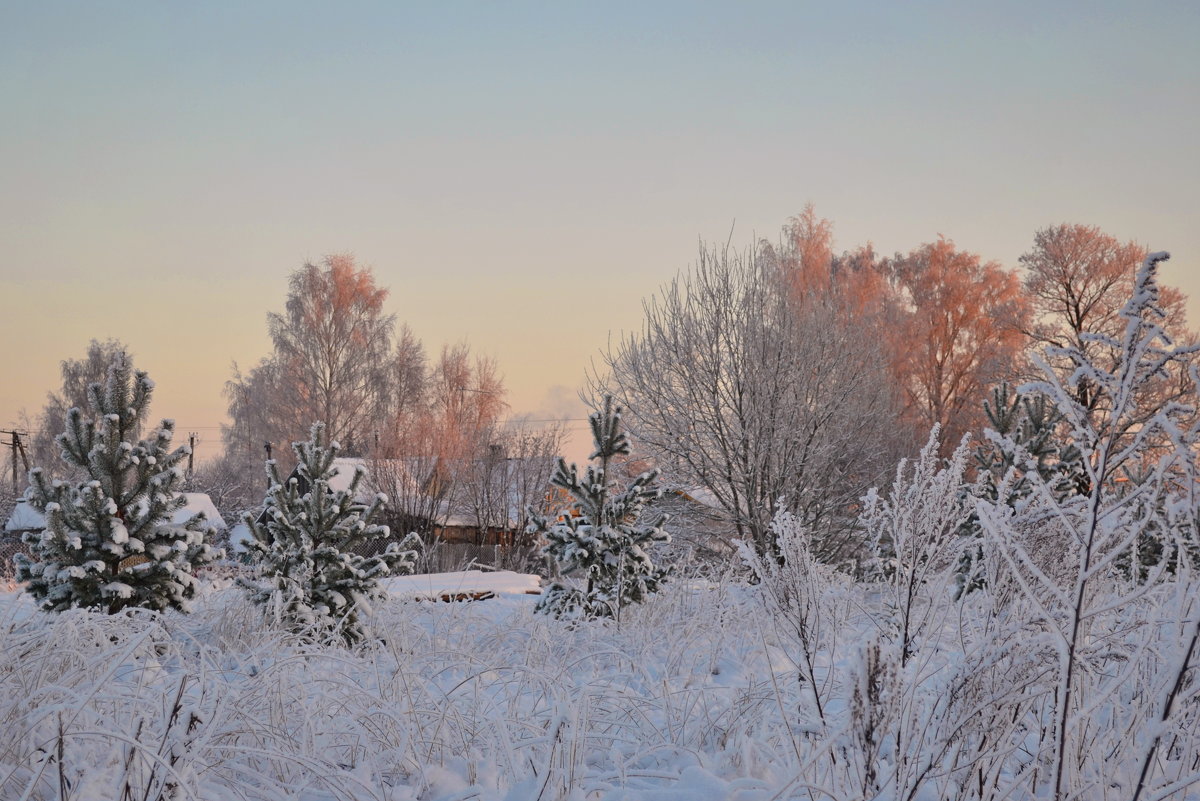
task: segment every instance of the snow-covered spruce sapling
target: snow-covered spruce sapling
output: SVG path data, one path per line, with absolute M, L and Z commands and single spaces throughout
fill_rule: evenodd
M 667 517 L 658 514 L 647 522 L 640 519 L 647 503 L 660 497 L 663 491 L 655 486 L 660 471 L 652 470 L 641 474 L 620 491 L 608 473 L 615 457 L 630 454 L 630 443 L 621 426 L 621 410 L 608 395 L 601 409 L 589 417 L 595 448 L 582 481 L 574 464 L 568 466 L 560 457 L 550 483 L 566 492 L 572 500 L 568 511 L 557 520 L 534 515 L 530 530 L 543 536 L 547 543 L 542 553 L 554 560 L 563 575 L 578 573 L 587 579 L 585 589 L 554 581 L 544 592 L 537 606 L 538 611 L 565 617 L 619 617 L 622 606 L 641 602 L 658 589 L 669 570 L 655 566 L 645 547 L 656 542 L 669 542 L 670 536 L 661 528 Z
M 1043 393 L 1014 391 L 1006 381 L 992 389 L 990 398 L 982 404 L 989 424 L 974 451 L 976 478 L 967 488 L 971 496 L 993 503 L 999 500 L 1003 485 L 1006 504 L 1016 507 L 1034 491 L 1027 473 L 1034 472 L 1059 501 L 1086 491 L 1087 481 L 1082 465 L 1080 451 L 1063 430 L 1064 415 Z M 980 566 L 982 534 L 977 515 L 972 513 L 959 532 L 964 538 L 964 547 L 956 573 L 957 592 L 958 596 L 982 588 L 985 582 Z
M 337 442 L 328 443 L 324 424 L 318 423 L 313 426 L 309 441 L 292 444 L 299 461 L 295 475 L 284 481 L 274 460 L 266 462 L 270 485 L 261 517 L 248 515 L 244 518 L 254 537 L 248 547 L 250 560 L 258 564 L 257 578 L 239 580 L 253 602 L 264 608 L 273 618 L 296 633 L 313 640 L 334 632 L 347 644 L 359 642 L 366 636 L 361 617 L 370 613 L 370 603 L 386 596 L 379 579 L 412 572 L 420 542 L 414 533 L 378 554 L 365 556 L 354 551 L 364 543 L 389 536 L 388 527 L 371 523 L 388 499 L 377 493 L 369 506 L 355 500 L 365 472 L 359 467 L 345 490 L 333 490 L 329 483 L 338 473 L 333 463 L 340 449 Z
M 31 554 L 16 556 L 17 577 L 45 610 L 60 611 L 75 607 L 99 608 L 114 613 L 127 607 L 186 610 L 196 590 L 195 569 L 220 555 L 204 541 L 210 531 L 200 514 L 180 525 L 171 524 L 172 514 L 186 503 L 177 490 L 185 478 L 180 463 L 190 453 L 186 446 L 169 451 L 175 425 L 166 419 L 147 439 L 133 441 L 147 414 L 154 385 L 145 372 L 132 372 L 125 355 L 119 353 L 110 364 L 105 384 L 93 383 L 88 387 L 89 420 L 78 407 L 68 410 L 65 431 L 56 438 L 63 460 L 86 475 L 81 482 L 50 481 L 40 467 L 31 471 L 27 496 L 33 507 L 46 515 L 46 529 L 24 535 Z

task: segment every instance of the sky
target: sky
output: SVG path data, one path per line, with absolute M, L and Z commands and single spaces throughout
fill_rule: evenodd
M 643 299 L 695 260 L 699 243 L 769 239 L 808 202 L 834 223 L 838 250 L 872 242 L 880 253 L 904 252 L 944 234 L 961 247 L 1014 269 L 1040 227 L 1081 222 L 1173 254 L 1163 279 L 1190 294 L 1189 317 L 1200 322 L 1200 3 L 1177 3 L 427 3 L 63 3 L 0 3 L 0 428 L 35 415 L 59 381 L 59 361 L 83 356 L 89 339 L 121 339 L 158 384 L 153 413 L 200 435 L 200 457 L 216 455 L 232 364 L 249 369 L 270 351 L 265 314 L 282 309 L 289 272 L 326 254 L 352 252 L 390 292 L 388 308 L 434 351 L 459 340 L 499 362 L 514 415 L 583 417 L 576 390 L 610 338 L 639 327 Z

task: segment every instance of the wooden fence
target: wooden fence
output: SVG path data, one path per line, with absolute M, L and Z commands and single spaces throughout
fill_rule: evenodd
M 545 568 L 544 558 L 540 554 L 540 546 L 480 545 L 461 543 L 434 542 L 427 546 L 418 558 L 416 573 L 437 573 L 471 569 L 478 567 L 527 573 L 543 573 Z

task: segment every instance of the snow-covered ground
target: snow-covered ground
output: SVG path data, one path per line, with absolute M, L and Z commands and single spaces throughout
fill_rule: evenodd
M 1042 797 L 1046 761 L 1038 759 L 1038 734 L 1054 696 L 1053 645 L 1031 622 L 999 638 L 988 626 L 983 592 L 962 603 L 923 605 L 921 636 L 907 656 L 895 646 L 880 589 L 812 575 L 813 626 L 801 635 L 793 607 L 764 605 L 762 591 L 734 579 L 702 583 L 676 580 L 644 605 L 624 608 L 620 621 L 569 622 L 534 613 L 533 576 L 471 572 L 389 580 L 392 597 L 373 610 L 371 641 L 357 649 L 306 644 L 266 623 L 228 579 L 209 584 L 191 614 L 41 612 L 17 589 L 0 595 L 0 799 L 94 801 L 131 798 L 216 801 L 704 801 L 1019 799 Z M 1181 764 L 1183 784 L 1145 798 L 1200 799 L 1189 777 L 1188 728 L 1196 726 L 1194 708 L 1163 729 L 1134 714 L 1161 672 L 1154 661 L 1128 662 L 1129 649 L 1116 648 L 1114 666 L 1127 676 L 1113 697 L 1090 696 L 1080 709 L 1083 744 L 1074 786 L 1094 788 L 1072 798 L 1129 800 L 1139 765 L 1134 746 L 1161 730 L 1182 746 L 1163 749 L 1162 769 Z M 455 604 L 415 600 L 469 588 L 497 593 L 489 600 Z M 1115 627 L 1127 641 L 1177 642 L 1173 628 L 1139 629 Z M 1189 684 L 1183 702 L 1195 707 L 1198 692 Z M 809 637 L 813 660 L 805 661 L 802 636 Z
M 620 622 L 573 626 L 533 612 L 532 577 L 474 573 L 392 581 L 397 598 L 377 609 L 373 622 L 378 641 L 354 651 L 303 645 L 263 624 L 234 586 L 211 587 L 191 615 L 138 613 L 116 616 L 80 611 L 44 616 L 19 591 L 0 594 L 0 688 L 0 799 L 68 799 L 83 801 L 117 799 L 128 785 L 137 799 L 175 784 L 178 799 L 442 799 L 768 799 L 794 768 L 787 725 L 780 725 L 779 709 L 795 705 L 772 689 L 771 670 L 745 602 L 728 589 L 676 587 L 651 605 L 629 611 Z M 412 595 L 486 584 L 499 597 L 472 603 L 420 603 Z
M 382 582 L 392 597 L 425 600 L 450 600 L 486 596 L 539 594 L 541 589 L 541 580 L 538 576 L 503 570 L 495 571 L 468 570 L 442 573 L 401 576 L 386 579 Z

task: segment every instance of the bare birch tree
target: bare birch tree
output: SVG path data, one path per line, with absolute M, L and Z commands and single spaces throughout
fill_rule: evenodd
M 1094 363 L 1111 370 L 1122 354 L 1109 343 L 1119 341 L 1125 328 L 1121 310 L 1132 289 L 1138 269 L 1148 250 L 1134 241 L 1122 242 L 1094 226 L 1061 224 L 1036 231 L 1033 248 L 1019 258 L 1026 271 L 1024 286 L 1036 314 L 1025 332 L 1036 346 L 1052 348 L 1045 356 L 1064 382 L 1076 366 L 1062 355 L 1070 348 Z M 1129 424 L 1138 428 L 1166 402 L 1184 397 L 1192 391 L 1186 368 L 1190 360 L 1181 359 L 1159 376 L 1139 387 L 1137 401 L 1144 413 L 1130 417 Z M 1163 285 L 1159 289 L 1159 304 L 1164 312 L 1163 328 L 1173 341 L 1180 343 L 1196 341 L 1186 324 L 1185 295 L 1177 289 Z M 1108 416 L 1113 401 L 1099 386 L 1085 379 L 1075 382 L 1070 390 L 1074 400 L 1099 419 Z
M 358 267 L 351 255 L 327 256 L 319 266 L 308 263 L 289 278 L 289 291 L 284 313 L 269 313 L 268 322 L 280 379 L 291 401 L 289 412 L 299 429 L 289 439 L 301 439 L 303 431 L 317 421 L 323 423 L 331 441 L 339 441 L 349 454 L 367 447 L 374 425 L 386 407 L 389 387 L 388 365 L 395 317 L 382 313 L 387 290 L 376 286 L 370 269 Z
M 379 421 L 379 444 L 371 450 L 371 482 L 392 499 L 387 516 L 393 530 L 419 532 L 429 544 L 451 516 L 463 511 L 463 483 L 478 472 L 480 460 L 486 464 L 494 441 L 498 421 L 505 408 L 505 388 L 493 359 L 474 355 L 465 343 L 445 347 L 432 367 L 425 366 L 423 352 L 405 327 L 397 344 L 394 366 L 393 406 L 390 418 Z M 479 491 L 486 500 L 485 524 L 492 524 L 492 480 Z M 497 472 L 502 465 L 494 459 Z
M 887 261 L 888 272 L 904 312 L 897 330 L 902 344 L 892 352 L 899 361 L 893 368 L 907 400 L 905 412 L 920 428 L 941 427 L 943 455 L 949 455 L 965 433 L 979 429 L 983 421 L 979 401 L 988 387 L 1013 374 L 1025 342 L 1021 331 L 1028 308 L 1017 275 L 994 262 L 983 263 L 978 255 L 958 250 L 951 241 L 942 238 Z
M 226 460 L 247 476 L 257 476 L 267 445 L 285 473 L 291 466 L 291 442 L 304 439 L 313 422 L 321 422 L 349 456 L 363 454 L 373 448 L 381 428 L 423 393 L 424 357 L 420 342 L 403 326 L 395 351 L 391 346 L 395 318 L 382 310 L 388 291 L 377 286 L 369 268 L 359 267 L 350 255 L 327 256 L 319 265 L 310 263 L 292 273 L 284 312 L 268 314 L 268 327 L 273 341 L 273 352 L 244 374 L 234 366 L 234 376 L 226 385 L 230 423 L 223 427 Z M 250 496 L 260 495 L 262 487 L 256 486 Z
M 541 428 L 517 423 L 494 428 L 491 435 L 480 441 L 488 443 L 472 457 L 462 461 L 458 480 L 455 507 L 469 519 L 476 522 L 481 544 L 489 531 L 505 545 L 522 546 L 530 544 L 531 540 L 526 532 L 531 508 L 540 513 L 548 512 L 549 482 L 564 439 L 564 426 L 560 423 Z
M 626 409 L 628 429 L 673 486 L 707 488 L 738 530 L 764 552 L 774 548 L 770 523 L 778 502 L 816 534 L 816 549 L 825 559 L 853 556 L 857 545 L 848 511 L 868 487 L 894 464 L 896 405 L 877 338 L 858 321 L 848 320 L 831 297 L 811 292 L 798 301 L 778 270 L 775 257 L 756 248 L 743 252 L 702 248 L 696 265 L 644 302 L 645 320 L 641 331 L 625 336 L 604 354 L 608 373 L 592 378 L 596 394 L 611 392 Z

